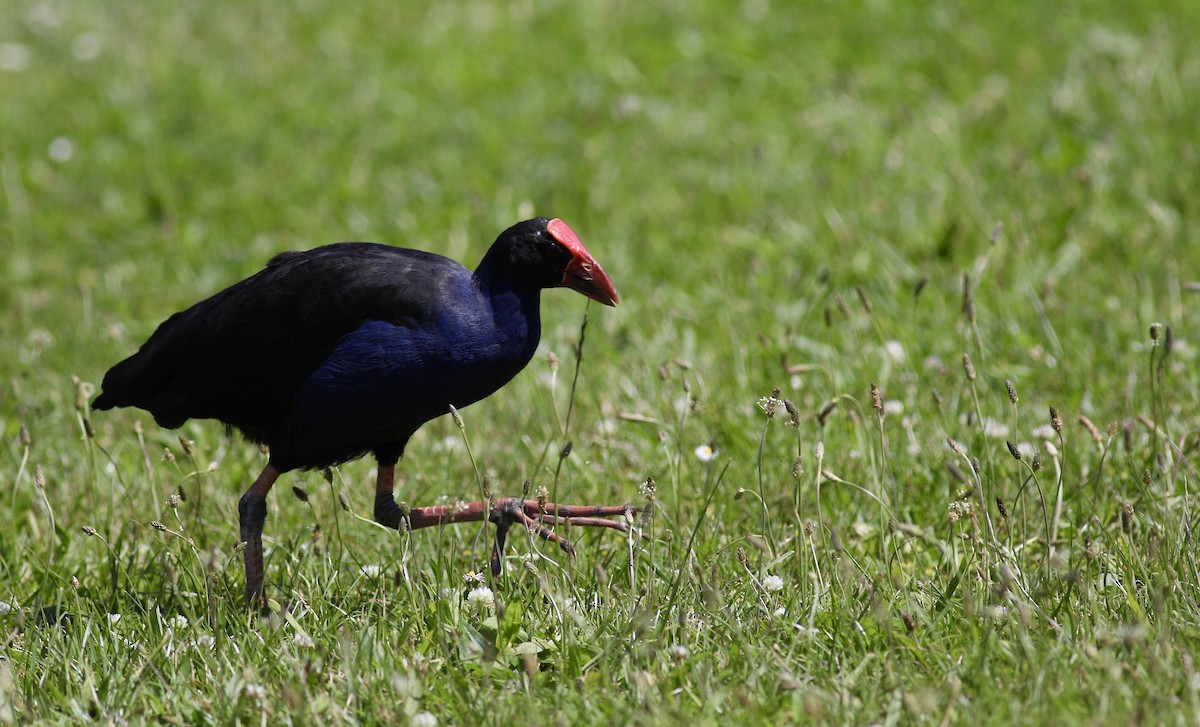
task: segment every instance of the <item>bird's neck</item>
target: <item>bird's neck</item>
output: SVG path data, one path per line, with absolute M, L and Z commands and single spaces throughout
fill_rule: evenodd
M 493 320 L 498 330 L 511 340 L 520 341 L 526 355 L 530 358 L 540 339 L 540 289 L 526 285 L 519 284 L 507 279 L 476 272 L 475 283 L 479 291 L 490 304 Z

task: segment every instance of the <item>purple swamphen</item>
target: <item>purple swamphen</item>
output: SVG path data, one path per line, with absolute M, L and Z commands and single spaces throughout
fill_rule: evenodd
M 263 596 L 262 532 L 267 512 L 266 496 L 280 474 L 292 470 L 330 467 L 372 453 L 378 462 L 374 516 L 384 526 L 415 529 L 488 518 L 498 526 L 491 570 L 498 573 L 505 532 L 511 523 L 521 523 L 573 554 L 571 544 L 541 524 L 560 522 L 625 530 L 625 522 L 606 518 L 639 509 L 622 506 L 570 506 L 516 499 L 404 510 L 393 501 L 394 468 L 411 436 L 425 422 L 489 396 L 528 364 L 540 338 L 540 295 L 543 288 L 566 286 L 610 307 L 618 302 L 614 284 L 568 225 L 559 219 L 539 218 L 518 223 L 501 234 L 473 273 L 454 261 L 432 253 L 368 243 L 342 243 L 275 256 L 262 271 L 165 320 L 137 353 L 108 370 L 93 409 L 133 406 L 148 410 L 162 427 L 177 428 L 190 418 L 216 419 L 269 448 L 269 462 L 239 501 L 240 533 L 243 540 L 248 598 L 252 603 Z

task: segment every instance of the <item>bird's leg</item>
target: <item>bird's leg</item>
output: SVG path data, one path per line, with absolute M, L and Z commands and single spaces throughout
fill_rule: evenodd
M 393 489 L 395 472 L 395 464 L 384 465 L 380 463 L 377 470 L 376 493 L 374 511 L 374 515 L 377 522 L 388 527 L 399 529 L 405 513 L 394 501 Z
M 389 527 L 413 530 L 456 523 L 479 522 L 486 519 L 496 525 L 497 532 L 491 560 L 492 573 L 499 575 L 501 558 L 509 527 L 514 524 L 524 525 L 546 540 L 558 544 L 563 551 L 574 557 L 575 550 L 571 542 L 547 527 L 545 523 L 584 527 L 604 527 L 625 532 L 630 529 L 627 520 L 607 518 L 636 514 L 642 511 L 641 507 L 627 505 L 613 506 L 571 506 L 531 499 L 507 498 L 497 500 L 489 505 L 483 502 L 413 508 L 407 513 L 395 503 L 393 493 L 394 465 L 380 465 L 378 471 L 374 512 L 376 521 Z
M 262 534 L 267 512 L 266 496 L 281 473 L 269 463 L 241 498 L 238 507 L 240 526 L 240 536 L 245 545 L 244 558 L 245 562 L 247 602 L 252 605 L 262 598 L 264 569 L 263 562 Z

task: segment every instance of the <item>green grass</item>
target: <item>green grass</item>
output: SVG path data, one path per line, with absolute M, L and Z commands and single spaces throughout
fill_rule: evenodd
M 1200 717 L 1200 575 L 1193 540 L 1200 386 L 1195 332 L 1199 323 L 1200 7 L 1193 3 L 810 3 L 326 3 L 42 3 L 0 2 L 0 567 L 0 722 L 423 723 L 453 724 L 792 723 L 1195 723 Z M 465 411 L 465 434 L 446 418 L 428 424 L 411 442 L 397 498 L 416 504 L 475 498 L 480 488 L 463 436 L 497 495 L 516 495 L 527 478 L 568 502 L 642 502 L 648 477 L 658 499 L 644 539 L 577 531 L 578 558 L 515 536 L 493 609 L 471 605 L 467 575 L 486 567 L 490 537 L 469 525 L 404 535 L 369 525 L 372 462 L 287 476 L 272 495 L 266 529 L 268 591 L 281 610 L 262 620 L 244 610 L 235 503 L 266 457 L 209 421 L 166 432 L 140 411 L 89 413 L 83 403 L 108 366 L 132 352 L 164 317 L 258 269 L 272 253 L 352 238 L 437 250 L 473 265 L 500 229 L 533 213 L 566 218 L 617 281 L 621 307 L 590 310 L 570 431 L 563 431 L 585 303 L 567 290 L 546 293 L 543 344 L 531 367 L 501 393 Z M 757 405 L 777 386 L 797 415 L 776 404 L 772 418 Z M 707 443 L 718 451 L 708 464 L 694 450 Z

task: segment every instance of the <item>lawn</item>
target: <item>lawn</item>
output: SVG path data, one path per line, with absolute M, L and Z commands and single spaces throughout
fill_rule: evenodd
M 0 4 L 0 655 L 0 723 L 397 724 L 1196 724 L 1200 717 L 1200 570 L 1193 555 L 1200 414 L 1200 136 L 1200 5 L 1179 0 L 1151 3 L 682 2 L 180 3 L 3 0 Z M 526 480 L 561 501 L 652 504 L 633 534 L 573 531 L 578 557 L 515 533 L 501 578 L 486 573 L 492 533 L 471 524 L 402 534 L 372 525 L 373 461 L 286 475 L 272 493 L 266 531 L 269 616 L 245 609 L 236 502 L 267 456 L 210 420 L 164 431 L 143 411 L 90 412 L 87 404 L 108 367 L 133 352 L 165 317 L 258 270 L 272 254 L 346 239 L 433 250 L 473 266 L 501 229 L 534 215 L 562 216 L 603 264 L 622 297 L 614 310 L 555 289 L 543 295 L 543 339 L 532 364 L 498 395 L 421 429 L 401 463 L 397 498 L 416 505 L 520 494 Z

